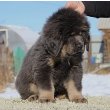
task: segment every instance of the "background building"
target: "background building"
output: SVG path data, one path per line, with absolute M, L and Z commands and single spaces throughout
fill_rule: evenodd
M 20 69 L 25 55 L 29 48 L 33 45 L 36 40 L 37 40 L 38 36 L 37 34 L 27 27 L 14 26 L 8 25 L 6 26 L 0 26 L 0 87 L 1 89 L 9 82 L 13 81 L 14 77 L 13 76 L 17 74 L 18 74 L 18 73 Z
M 103 49 L 104 47 L 103 56 L 103 62 L 106 63 L 110 63 L 110 18 L 100 18 L 99 21 L 98 25 L 98 29 L 102 31 L 104 33 L 103 36 L 103 43 L 104 41 Z

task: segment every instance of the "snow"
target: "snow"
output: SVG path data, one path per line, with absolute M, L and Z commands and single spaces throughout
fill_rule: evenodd
M 82 83 L 83 83 L 83 91 L 82 91 L 84 95 L 89 96 L 108 96 L 109 95 L 110 97 L 110 75 L 99 75 L 91 74 L 88 74 L 84 75 Z
M 1 92 L 0 95 L 1 98 L 9 98 L 7 99 L 12 98 L 16 98 L 20 97 L 16 89 L 15 90 L 15 86 L 13 82 L 12 84 L 8 85 L 8 86 L 5 91 Z
M 84 74 L 82 82 L 83 86 L 83 90 L 82 91 L 83 95 L 88 96 L 110 96 L 110 75 L 102 75 L 88 74 Z M 1 93 L 0 92 L 0 97 L 5 98 L 16 98 L 20 97 L 18 93 L 15 88 L 14 84 L 11 84 L 10 86 L 6 88 L 5 92 Z

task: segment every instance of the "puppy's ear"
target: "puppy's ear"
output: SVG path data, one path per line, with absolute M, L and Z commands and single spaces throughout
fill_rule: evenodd
M 88 35 L 86 41 L 86 51 L 89 51 L 90 39 L 90 35 Z
M 87 43 L 86 46 L 86 51 L 89 51 L 89 43 Z

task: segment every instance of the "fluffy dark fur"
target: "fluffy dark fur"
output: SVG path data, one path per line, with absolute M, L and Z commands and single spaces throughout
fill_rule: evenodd
M 60 95 L 65 94 L 66 94 L 70 101 L 81 102 L 86 102 L 87 100 L 83 97 L 81 93 L 82 87 L 81 80 L 82 82 L 82 74 L 83 74 L 81 62 L 82 62 L 82 55 L 84 51 L 84 50 L 86 46 L 87 52 L 89 48 L 89 39 L 90 41 L 89 32 L 89 26 L 85 16 L 79 14 L 71 9 L 68 9 L 64 8 L 59 10 L 50 17 L 44 27 L 41 35 L 39 39 L 32 47 L 27 54 L 25 58 L 20 72 L 17 77 L 16 82 L 16 87 L 22 98 L 23 99 L 28 99 L 30 100 L 39 98 L 40 101 L 53 101 L 55 96 L 56 97 Z

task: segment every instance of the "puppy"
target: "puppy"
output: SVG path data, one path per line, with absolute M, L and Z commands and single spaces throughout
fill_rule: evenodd
M 42 33 L 39 39 L 32 47 L 27 54 L 25 58 L 20 72 L 17 77 L 16 82 L 16 87 L 21 96 L 22 99 L 35 100 L 36 100 L 38 97 L 41 102 L 50 101 L 54 101 L 54 98 L 60 95 L 66 94 L 66 95 L 70 101 L 81 102 L 87 102 L 87 101 L 83 96 L 81 92 L 82 88 L 82 76 L 83 72 L 81 63 L 82 61 L 82 55 L 85 49 L 85 46 L 87 51 L 89 50 L 89 43 L 90 39 L 89 34 L 89 25 L 84 15 L 81 15 L 77 12 L 71 9 L 61 8 L 63 9 L 60 9 L 50 17 L 44 26 Z

